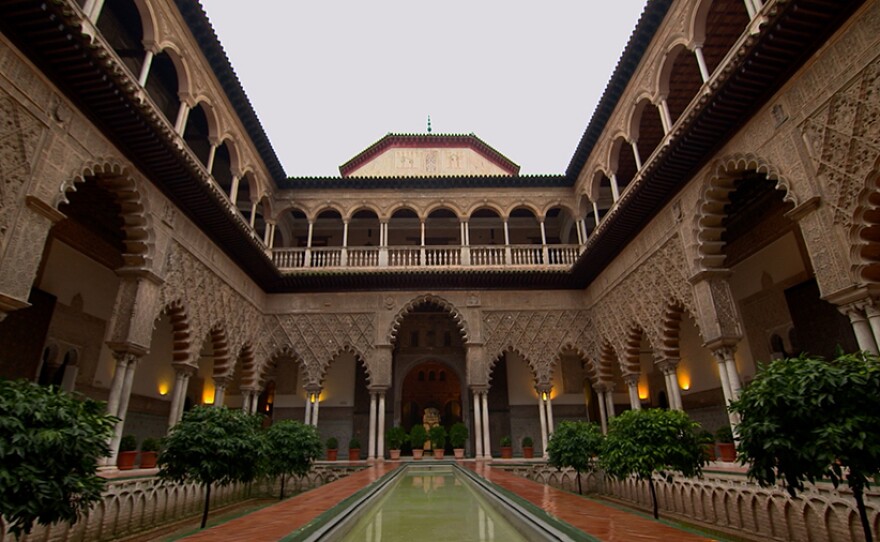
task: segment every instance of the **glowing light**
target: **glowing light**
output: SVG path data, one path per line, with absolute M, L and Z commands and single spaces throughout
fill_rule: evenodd
M 170 387 L 170 385 L 166 382 L 160 382 L 158 386 L 158 392 L 161 396 L 165 396 L 169 393 Z
M 679 372 L 678 377 L 679 385 L 681 389 L 686 391 L 690 389 L 691 383 L 690 375 L 684 372 Z
M 548 397 L 548 395 L 546 391 L 544 392 L 542 392 L 541 397 L 543 401 L 547 401 Z
M 317 398 L 317 394 L 313 393 L 312 392 L 309 396 L 309 399 L 312 404 L 313 404 L 316 402 Z
M 210 380 L 206 380 L 204 384 L 202 395 L 202 401 L 204 405 L 209 405 L 214 403 L 215 395 L 215 389 L 213 384 Z
M 640 400 L 644 400 L 648 399 L 649 395 L 649 392 L 647 383 L 640 383 L 638 387 L 638 396 Z

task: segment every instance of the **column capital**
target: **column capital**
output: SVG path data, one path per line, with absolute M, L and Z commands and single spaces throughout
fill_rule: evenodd
M 110 348 L 115 359 L 121 361 L 124 359 L 129 362 L 138 360 L 149 352 L 147 349 L 139 345 L 125 342 L 110 342 L 109 340 L 106 344 Z
M 712 353 L 718 360 L 723 362 L 732 361 L 734 357 L 737 348 L 733 345 L 724 345 L 719 347 L 712 349 Z
M 197 373 L 198 367 L 189 364 L 181 363 L 172 363 L 172 367 L 174 368 L 176 374 L 184 375 L 190 377 Z M 244 387 L 241 391 L 245 391 Z
M 489 389 L 489 385 L 475 385 L 470 387 L 471 391 L 476 394 L 487 393 L 488 393 Z
M 640 378 L 640 373 L 630 373 L 623 376 L 623 379 L 626 384 L 631 387 L 634 386 L 638 386 Z
M 367 387 L 369 393 L 374 394 L 385 394 L 389 388 L 389 386 L 382 385 L 378 385 L 372 386 L 372 385 Z

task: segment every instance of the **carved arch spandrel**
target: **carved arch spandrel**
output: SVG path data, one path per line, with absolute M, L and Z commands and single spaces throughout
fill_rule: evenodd
M 463 342 L 467 343 L 470 336 L 469 327 L 466 319 L 459 309 L 452 303 L 442 297 L 431 294 L 426 294 L 417 297 L 411 300 L 399 310 L 392 321 L 387 337 L 387 341 L 392 344 L 396 342 L 398 333 L 405 317 L 418 307 L 427 304 L 438 306 L 448 313 L 452 318 L 456 327 L 459 331 Z
M 277 352 L 286 351 L 301 361 L 309 384 L 320 385 L 331 360 L 342 351 L 350 352 L 363 362 L 372 348 L 375 334 L 375 313 L 302 313 L 300 314 L 274 315 L 263 317 L 263 333 L 257 356 L 259 366 L 264 367 Z
M 493 360 L 488 368 L 491 374 L 491 366 L 505 351 L 516 351 L 530 364 L 537 383 L 548 383 L 551 379 L 555 360 L 558 356 L 558 352 L 571 345 L 576 345 L 579 351 L 590 352 L 591 336 L 593 329 L 592 319 L 587 311 L 483 311 L 482 316 L 482 323 L 486 359 Z
M 678 235 L 670 238 L 615 286 L 607 289 L 605 293 L 592 307 L 597 335 L 616 351 L 618 360 L 622 360 L 627 349 L 628 331 L 634 328 L 641 329 L 652 350 L 656 353 L 663 342 L 663 323 L 669 304 L 679 304 L 692 314 L 697 314 L 694 290 L 688 279 L 688 272 L 684 249 Z M 621 366 L 621 370 L 625 371 L 627 367 Z

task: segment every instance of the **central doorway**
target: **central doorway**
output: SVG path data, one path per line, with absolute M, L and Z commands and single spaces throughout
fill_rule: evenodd
M 440 424 L 448 430 L 454 423 L 463 421 L 461 395 L 461 384 L 457 374 L 447 365 L 438 361 L 428 361 L 419 364 L 412 368 L 404 378 L 401 396 L 401 418 L 402 426 L 408 431 L 415 425 L 422 424 L 425 410 L 429 408 L 434 408 L 438 410 L 440 415 Z

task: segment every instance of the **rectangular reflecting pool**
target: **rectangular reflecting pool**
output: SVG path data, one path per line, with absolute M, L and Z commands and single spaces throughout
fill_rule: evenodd
M 411 464 L 395 471 L 374 484 L 365 494 L 337 510 L 332 519 L 305 539 L 312 541 L 346 541 L 369 542 L 414 541 L 420 540 L 468 542 L 570 540 L 592 540 L 587 535 L 551 518 L 538 510 L 531 510 L 473 473 L 454 464 L 424 465 Z

